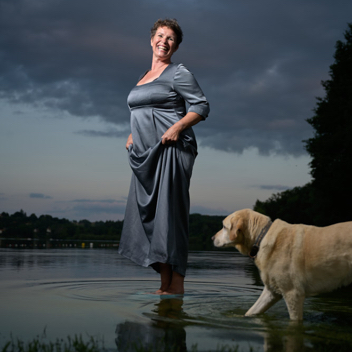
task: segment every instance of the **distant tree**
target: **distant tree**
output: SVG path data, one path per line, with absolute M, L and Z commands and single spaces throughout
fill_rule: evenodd
M 85 219 L 79 221 L 79 225 L 83 226 L 87 228 L 89 228 L 91 225 L 90 221 L 89 221 Z
M 33 223 L 37 221 L 39 219 L 37 217 L 33 212 L 28 218 L 29 221 Z
M 27 218 L 26 213 L 21 209 L 20 211 L 13 214 L 12 217 L 20 221 L 26 220 Z
M 352 220 L 352 209 L 351 205 L 352 195 L 352 24 L 348 24 L 348 29 L 344 34 L 345 42 L 337 41 L 334 62 L 330 67 L 330 79 L 322 82 L 326 94 L 324 98 L 319 98 L 315 110 L 315 115 L 306 121 L 315 129 L 314 137 L 305 141 L 306 149 L 313 159 L 310 164 L 313 180 L 312 185 L 315 201 L 315 211 L 314 222 L 320 225 L 326 225 L 338 222 Z
M 0 215 L 0 229 L 4 229 L 5 228 L 10 224 L 11 220 L 10 215 L 8 213 L 4 212 L 3 211 Z
M 189 245 L 191 250 L 214 250 L 213 241 L 212 243 L 211 237 L 218 231 L 222 228 L 222 221 L 225 216 L 213 216 L 197 214 L 191 214 L 189 220 Z
M 22 209 L 19 211 L 14 213 L 13 216 L 16 217 L 26 217 L 26 212 Z
M 269 199 L 263 202 L 257 200 L 254 206 L 254 210 L 269 216 L 272 220 L 279 219 L 292 223 L 297 223 L 312 224 L 312 188 L 310 182 L 304 186 L 300 187 L 296 187 L 292 189 L 272 195 Z

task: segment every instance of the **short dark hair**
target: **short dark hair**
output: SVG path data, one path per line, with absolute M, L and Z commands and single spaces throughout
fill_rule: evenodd
M 159 27 L 166 27 L 174 31 L 176 35 L 176 40 L 177 46 L 182 42 L 183 36 L 183 32 L 176 19 L 173 19 L 168 18 L 164 19 L 159 19 L 156 21 L 151 29 L 151 38 L 153 38 L 156 32 Z

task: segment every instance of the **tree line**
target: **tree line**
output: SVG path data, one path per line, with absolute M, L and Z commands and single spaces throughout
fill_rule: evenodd
M 5 212 L 0 214 L 0 237 L 5 238 L 15 238 L 13 239 L 28 238 L 42 240 L 47 240 L 51 238 L 62 240 L 104 240 L 119 241 L 121 236 L 123 221 L 101 221 L 91 222 L 87 220 L 73 221 L 65 219 L 61 219 L 47 215 L 42 215 L 38 217 L 34 214 L 28 215 L 22 210 L 11 215 Z M 225 216 L 210 216 L 198 214 L 190 214 L 189 242 L 191 250 L 212 250 L 213 246 L 211 238 L 222 226 L 222 221 Z
M 317 98 L 317 104 L 312 117 L 306 120 L 314 128 L 314 136 L 303 142 L 307 151 L 312 158 L 310 164 L 312 181 L 306 185 L 272 195 L 268 200 L 264 201 L 257 200 L 254 210 L 270 216 L 273 220 L 277 218 L 293 223 L 303 223 L 320 226 L 326 226 L 334 223 L 352 220 L 352 83 L 352 22 L 344 34 L 345 41 L 337 41 L 335 48 L 334 61 L 329 70 L 330 79 L 321 82 L 326 94 L 323 98 Z

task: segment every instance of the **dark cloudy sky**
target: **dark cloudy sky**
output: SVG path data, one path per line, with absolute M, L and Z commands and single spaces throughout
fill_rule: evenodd
M 184 32 L 184 40 L 172 61 L 183 63 L 193 72 L 210 102 L 211 113 L 208 119 L 195 127 L 200 147 L 191 186 L 191 211 L 207 214 L 226 214 L 240 208 L 252 207 L 257 199 L 265 200 L 274 193 L 310 182 L 308 159 L 302 141 L 312 136 L 313 131 L 305 120 L 312 116 L 317 97 L 325 95 L 320 81 L 328 79 L 337 40 L 343 40 L 343 34 L 352 18 L 352 2 L 348 0 L 173 0 L 0 0 L 0 210 L 12 213 L 21 209 L 28 213 L 45 214 L 73 219 L 122 219 L 129 185 L 130 171 L 124 146 L 129 130 L 129 113 L 126 103 L 127 96 L 140 74 L 150 67 L 151 54 L 149 29 L 157 18 L 172 17 L 177 18 Z

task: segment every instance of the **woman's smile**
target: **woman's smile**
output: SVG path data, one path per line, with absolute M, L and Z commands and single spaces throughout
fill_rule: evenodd
M 153 51 L 154 56 L 158 58 L 163 60 L 167 59 L 169 60 L 173 54 L 178 48 L 176 39 L 176 35 L 173 30 L 167 27 L 159 27 L 157 31 L 151 40 L 151 44 Z

